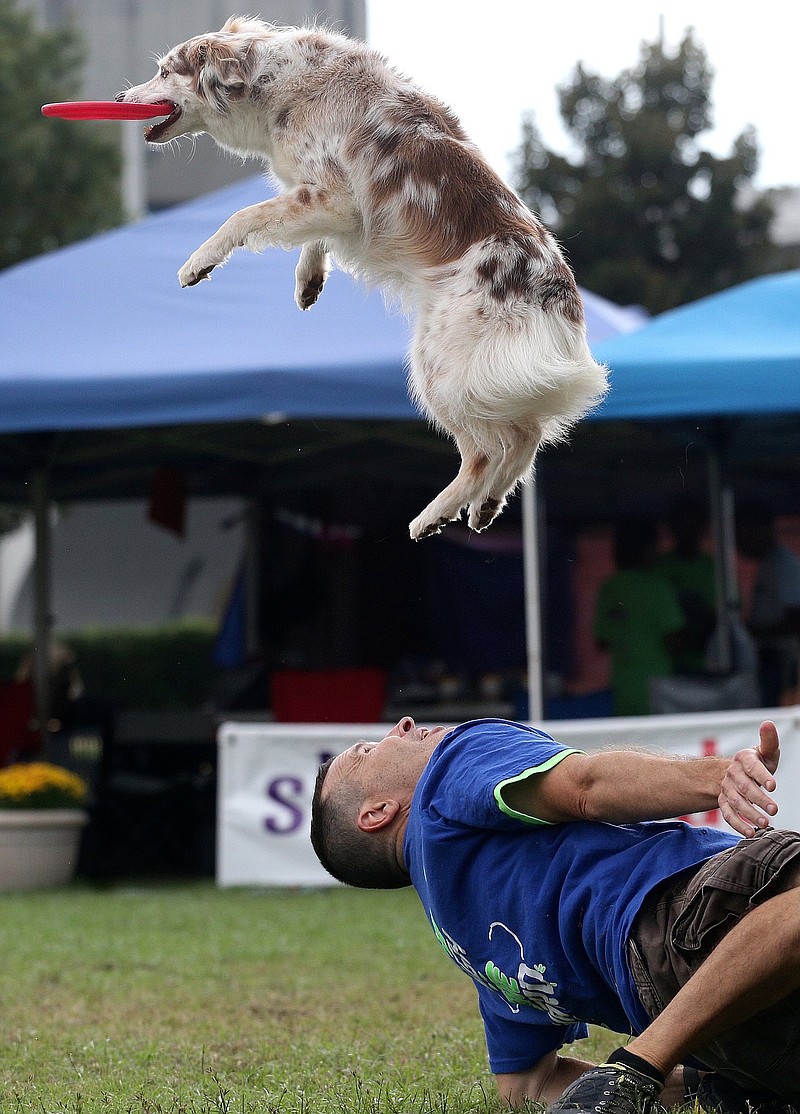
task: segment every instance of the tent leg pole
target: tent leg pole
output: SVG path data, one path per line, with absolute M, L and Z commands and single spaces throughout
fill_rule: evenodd
M 521 488 L 526 630 L 528 697 L 528 721 L 542 721 L 543 715 L 541 622 L 540 611 L 539 535 L 537 505 L 537 491 L 535 479 L 531 474 L 523 484 Z
M 50 716 L 50 671 L 49 667 L 51 626 L 50 603 L 50 530 L 47 474 L 43 468 L 33 473 L 31 480 L 31 491 L 35 536 L 34 573 L 34 675 L 37 717 L 40 736 L 43 743 Z
M 732 618 L 738 610 L 738 590 L 735 563 L 734 503 L 732 489 L 723 485 L 720 457 L 716 451 L 710 451 L 708 458 L 708 476 L 712 526 L 715 551 L 715 569 L 717 621 L 720 635 L 720 666 L 724 672 L 733 668 L 732 639 Z
M 740 603 L 736 562 L 735 513 L 735 504 L 733 488 L 725 485 L 722 489 L 722 534 L 724 553 L 724 575 L 726 626 L 728 641 L 728 665 L 730 669 L 735 669 L 733 631 L 740 609 Z
M 261 504 L 259 498 L 252 498 L 249 502 L 246 513 L 245 546 L 245 653 L 248 660 L 252 659 L 257 653 L 260 647 L 260 595 L 261 591 L 260 574 L 262 554 L 262 530 L 263 518 Z

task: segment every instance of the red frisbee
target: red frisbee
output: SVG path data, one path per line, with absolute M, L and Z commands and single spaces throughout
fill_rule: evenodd
M 59 117 L 66 119 L 101 120 L 139 120 L 170 115 L 175 107 L 174 103 L 165 101 L 151 104 L 110 101 L 78 101 L 44 104 L 41 109 L 43 115 Z

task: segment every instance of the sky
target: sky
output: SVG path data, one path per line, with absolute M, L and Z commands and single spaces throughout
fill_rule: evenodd
M 715 76 L 711 93 L 715 128 L 699 137 L 701 145 L 718 157 L 729 154 L 734 140 L 749 123 L 755 126 L 762 158 L 753 183 L 760 188 L 800 184 L 800 5 L 794 0 L 763 0 L 745 5 L 706 0 L 678 0 L 590 3 L 585 0 L 482 0 L 481 4 L 458 0 L 367 0 L 368 40 L 398 68 L 455 110 L 466 130 L 496 170 L 509 181 L 513 172 L 509 156 L 519 144 L 522 114 L 530 109 L 547 147 L 569 155 L 569 140 L 560 123 L 556 87 L 568 80 L 578 60 L 598 75 L 611 79 L 638 62 L 640 42 L 657 40 L 662 22 L 666 47 L 677 46 L 687 27 L 694 27 L 696 41 L 704 47 Z

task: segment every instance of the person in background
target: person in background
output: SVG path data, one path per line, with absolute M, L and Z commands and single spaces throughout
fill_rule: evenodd
M 63 721 L 72 707 L 84 696 L 84 687 L 74 652 L 68 645 L 53 639 L 48 648 L 49 699 L 51 722 L 47 725 L 49 730 L 56 731 L 61 729 Z M 35 681 L 35 653 L 31 650 L 24 654 L 17 668 L 14 681 L 21 683 Z
M 758 653 L 758 670 L 762 707 L 773 707 L 791 703 L 796 700 L 800 651 L 800 560 L 795 553 L 777 540 L 774 516 L 765 506 L 757 503 L 745 503 L 736 509 L 736 545 L 742 556 L 758 561 L 748 623 L 748 628 L 756 642 Z
M 673 546 L 669 551 L 658 556 L 654 566 L 655 570 L 671 583 L 677 593 L 685 621 L 682 644 L 674 654 L 673 662 L 675 673 L 698 673 L 705 669 L 706 648 L 715 625 L 716 609 L 716 589 L 714 560 L 703 548 L 703 540 L 708 527 L 708 517 L 703 503 L 694 497 L 686 496 L 677 500 L 670 508 L 667 521 L 673 540 Z
M 658 534 L 655 522 L 639 517 L 626 517 L 616 524 L 614 539 L 616 570 L 600 587 L 595 609 L 594 636 L 598 647 L 611 654 L 611 683 L 615 715 L 644 715 L 650 712 L 649 682 L 653 678 L 668 677 L 674 674 L 673 660 L 684 644 L 685 621 L 676 590 L 655 568 Z

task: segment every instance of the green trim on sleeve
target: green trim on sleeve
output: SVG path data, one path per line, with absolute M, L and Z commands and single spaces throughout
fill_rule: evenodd
M 501 812 L 512 818 L 533 825 L 551 825 L 551 822 L 539 819 L 517 811 L 509 807 L 503 799 L 502 794 L 504 787 L 522 781 L 535 774 L 542 774 L 547 772 L 558 764 L 565 758 L 572 754 L 582 754 L 586 752 L 573 748 L 568 748 L 558 753 L 539 766 L 531 767 L 511 778 L 505 779 L 496 785 L 494 792 L 494 797 Z

